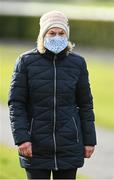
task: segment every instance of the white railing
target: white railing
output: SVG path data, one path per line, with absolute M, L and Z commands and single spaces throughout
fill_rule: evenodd
M 11 1 L 13 2 L 5 1 L 0 1 L 0 15 L 9 15 L 28 16 L 40 16 L 45 12 L 52 10 L 60 10 L 64 12 L 69 18 L 73 19 L 90 20 L 108 21 L 114 21 L 114 6 L 113 8 L 109 7 L 98 7 L 90 6 L 88 7 L 72 5 L 68 5 L 52 3 L 28 2 L 17 2 Z

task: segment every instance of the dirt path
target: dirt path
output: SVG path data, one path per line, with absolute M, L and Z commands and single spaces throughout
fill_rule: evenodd
M 86 159 L 85 161 L 85 165 L 84 167 L 79 169 L 78 172 L 79 173 L 86 176 L 91 177 L 89 178 L 98 180 L 103 179 L 107 180 L 111 179 L 114 179 L 114 132 L 101 128 L 98 127 L 96 128 L 97 132 L 97 138 L 98 144 L 95 149 L 95 152 L 91 159 Z M 2 105 L 0 105 L 0 143 L 9 144 L 7 145 L 14 146 L 14 144 L 11 131 L 9 118 L 8 117 L 9 111 L 7 107 Z

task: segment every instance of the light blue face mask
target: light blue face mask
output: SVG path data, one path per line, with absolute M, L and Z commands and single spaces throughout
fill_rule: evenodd
M 57 35 L 53 37 L 45 37 L 44 40 L 44 47 L 56 54 L 57 54 L 66 48 L 68 44 L 68 40 L 67 37 L 62 37 L 58 35 Z

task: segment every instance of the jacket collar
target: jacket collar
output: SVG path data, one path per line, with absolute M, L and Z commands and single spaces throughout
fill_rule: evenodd
M 55 56 L 55 53 L 52 52 L 47 49 L 46 50 L 44 54 L 40 54 L 43 56 L 51 60 L 53 60 Z M 57 60 L 58 59 L 62 59 L 66 56 L 68 55 L 68 51 L 66 47 L 64 50 L 57 54 L 56 55 Z

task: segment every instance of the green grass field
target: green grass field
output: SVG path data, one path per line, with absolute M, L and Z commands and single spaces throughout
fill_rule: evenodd
M 88 67 L 90 75 L 90 79 L 91 85 L 92 93 L 94 97 L 94 107 L 96 119 L 96 124 L 100 126 L 105 126 L 103 127 L 114 129 L 114 120 L 113 122 L 114 113 L 113 108 L 114 110 L 114 94 L 113 96 L 114 88 L 114 70 L 113 72 L 114 65 L 109 63 L 102 63 L 99 59 L 99 63 L 94 61 L 88 63 Z
M 0 45 L 0 75 L 1 73 L 0 78 L 0 102 L 7 104 L 5 103 L 7 103 L 8 93 L 9 88 L 11 79 L 12 78 L 12 74 L 15 62 L 18 55 L 24 51 L 28 50 L 29 46 L 20 46 L 22 45 L 17 46 L 11 45 L 12 46 L 6 45 Z
M 88 65 L 89 74 L 91 86 L 92 93 L 94 98 L 94 107 L 96 120 L 96 124 L 108 128 L 114 129 L 114 120 L 113 122 L 114 113 L 113 108 L 114 110 L 114 94 L 113 96 L 114 88 L 114 76 L 113 65 L 110 63 L 104 63 L 99 60 L 95 61 L 95 60 L 92 61 L 88 61 L 87 65 Z M 1 73 L 0 80 L 0 103 L 8 104 L 7 103 L 7 101 L 10 84 L 11 79 L 14 66 L 17 56 L 21 53 L 27 50 L 31 49 L 31 47 L 29 46 L 25 46 L 17 45 L 19 46 L 10 45 L 12 46 L 6 45 L 0 45 L 0 55 L 1 53 L 0 62 L 0 75 Z
M 83 0 L 66 0 L 68 1 L 64 0 L 55 1 L 57 0 L 53 1 L 55 0 L 49 0 L 49 3 L 53 3 L 51 2 L 55 3 L 64 4 L 72 5 L 75 6 L 73 5 L 86 6 L 94 6 L 109 7 L 114 7 L 114 1 L 112 0 L 107 0 L 109 1 L 103 0 L 85 0 L 87 1 Z M 46 0 L 41 1 L 44 2 L 46 2 Z
M 8 147 L 2 146 L 0 144 L 0 155 L 1 153 L 0 160 L 0 179 L 21 179 L 26 177 L 25 174 L 25 173 L 24 169 L 20 168 L 19 165 L 18 154 L 16 149 Z
M 114 1 L 104 1 L 106 2 L 99 1 L 95 2 L 89 1 L 85 1 L 79 2 L 81 1 L 78 1 L 74 2 L 68 2 L 67 4 L 71 5 L 75 6 L 73 5 L 78 6 L 91 7 L 108 7 L 113 8 L 114 6 Z

